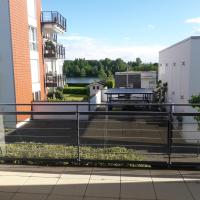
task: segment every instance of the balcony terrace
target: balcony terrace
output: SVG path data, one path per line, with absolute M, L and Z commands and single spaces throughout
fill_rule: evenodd
M 65 59 L 65 48 L 64 46 L 59 44 L 55 44 L 51 41 L 46 41 L 44 45 L 44 56 L 45 58 L 60 59 Z
M 51 25 L 55 26 L 56 29 L 57 27 L 57 31 L 60 32 L 66 32 L 67 28 L 67 22 L 66 18 L 64 18 L 61 14 L 56 11 L 43 11 L 41 15 L 41 23 L 44 25 Z
M 200 196 L 199 184 L 200 178 L 200 171 L 168 170 L 154 170 L 146 169 L 142 170 L 134 169 L 117 168 L 75 167 L 54 167 L 24 166 L 0 165 L 0 173 L 1 177 L 0 182 L 0 198 L 3 200 L 9 199 L 16 200 L 27 200 L 32 199 L 37 200 L 67 200 L 65 199 L 74 200 L 131 200 L 136 199 L 141 200 L 148 199 L 155 200 L 159 199 L 166 200 L 198 200 Z
M 63 79 L 62 75 L 59 75 L 51 73 L 47 73 L 46 76 L 46 87 L 59 87 L 63 81 Z

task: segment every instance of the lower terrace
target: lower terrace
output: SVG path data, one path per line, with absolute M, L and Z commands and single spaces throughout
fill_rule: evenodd
M 200 194 L 199 185 L 200 183 L 200 171 L 170 170 L 137 169 L 115 168 L 111 168 L 79 167 L 75 168 L 69 167 L 54 167 L 24 166 L 0 165 L 0 200 L 65 200 L 67 199 L 72 200 L 145 200 L 149 199 L 154 200 L 200 200 Z

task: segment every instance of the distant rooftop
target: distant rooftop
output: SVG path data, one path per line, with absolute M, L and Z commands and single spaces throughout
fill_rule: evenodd
M 180 44 L 185 42 L 189 40 L 196 39 L 200 39 L 200 36 L 192 36 L 190 37 L 185 39 L 170 46 L 160 51 L 159 53 L 164 52 L 164 51 L 169 49 Z
M 108 89 L 105 94 L 153 94 L 153 90 L 152 89 L 142 88 L 136 88 L 138 89 L 134 88 L 115 88 L 111 89 Z
M 116 72 L 115 75 L 128 75 L 126 74 L 131 75 L 141 74 L 141 77 L 155 77 L 156 79 L 157 73 L 156 71 L 129 71 L 127 72 Z

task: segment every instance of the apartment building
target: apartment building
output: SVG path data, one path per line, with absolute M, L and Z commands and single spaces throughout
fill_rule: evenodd
M 67 24 L 66 25 L 66 20 L 62 15 L 55 11 L 43 11 L 41 16 L 42 30 L 43 35 L 44 55 L 44 60 L 46 72 L 45 80 L 45 84 L 47 88 L 63 87 L 64 83 L 63 70 L 63 65 L 65 57 L 65 49 L 63 45 L 58 42 L 58 35 L 63 33 L 66 32 Z
M 163 50 L 159 54 L 159 80 L 161 80 L 168 83 L 168 101 L 174 103 L 187 103 L 191 96 L 200 93 L 200 80 L 199 76 L 200 68 L 200 58 L 199 54 L 200 50 L 200 36 L 196 36 L 192 37 L 186 39 Z
M 62 59 L 64 59 L 65 53 L 65 48 L 61 45 L 57 44 L 57 33 L 66 31 L 66 19 L 57 12 L 41 12 L 41 0 L 1 0 L 0 3 L 0 103 L 25 104 L 29 104 L 33 101 L 45 100 L 47 87 L 56 87 L 62 84 Z M 13 106 L 11 111 L 30 111 L 31 107 L 25 106 Z M 28 118 L 28 116 L 17 116 L 16 122 L 24 120 Z M 53 76 L 49 79 L 49 73 L 51 72 Z M 48 83 L 50 79 L 51 84 Z
M 131 71 L 127 72 L 116 72 L 115 75 L 115 84 L 117 88 L 127 87 L 130 88 L 146 88 L 153 89 L 156 87 L 157 79 L 157 72 L 153 71 L 140 71 L 136 72 L 134 71 Z

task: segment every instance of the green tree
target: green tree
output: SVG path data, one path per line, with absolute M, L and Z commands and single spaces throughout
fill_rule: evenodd
M 192 95 L 189 101 L 190 104 L 194 104 L 191 106 L 198 111 L 196 112 L 200 112 L 200 94 L 196 95 Z M 198 125 L 198 129 L 200 130 L 200 116 L 196 116 L 193 118 L 197 121 Z
M 80 76 L 83 77 L 87 76 L 86 75 L 85 69 L 83 68 L 81 68 L 80 72 Z
M 137 59 L 136 57 L 136 62 L 137 66 L 140 66 L 142 64 L 142 60 L 138 57 Z
M 99 72 L 99 78 L 102 80 L 106 81 L 107 80 L 107 76 L 102 66 Z

